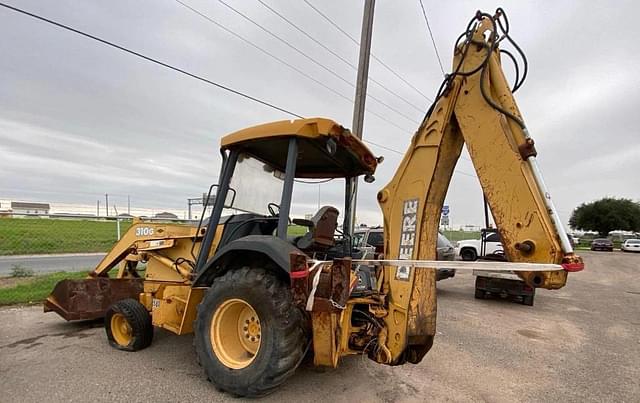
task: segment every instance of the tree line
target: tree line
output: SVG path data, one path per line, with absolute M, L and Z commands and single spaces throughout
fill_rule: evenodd
M 600 236 L 606 237 L 611 231 L 618 230 L 640 232 L 640 204 L 630 199 L 607 197 L 596 201 L 582 204 L 573 211 L 569 221 L 570 227 L 574 229 L 598 232 Z

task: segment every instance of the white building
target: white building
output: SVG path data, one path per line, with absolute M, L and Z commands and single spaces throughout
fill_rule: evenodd
M 10 207 L 13 215 L 33 214 L 38 215 L 48 215 L 50 210 L 50 205 L 47 203 L 23 202 L 11 202 Z

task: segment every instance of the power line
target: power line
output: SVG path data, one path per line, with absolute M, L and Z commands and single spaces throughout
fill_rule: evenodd
M 375 60 L 381 65 L 404 83 L 415 91 L 424 98 L 430 102 L 433 102 L 433 99 L 429 97 L 416 87 L 400 75 L 393 69 L 371 52 L 371 57 Z M 306 4 L 331 25 L 339 31 L 346 36 L 354 43 L 358 46 L 360 45 L 358 41 L 352 36 L 344 30 L 329 17 L 317 8 L 307 0 L 303 0 Z
M 138 57 L 190 77 L 201 81 L 255 102 L 271 108 L 302 119 L 302 116 L 283 108 L 277 106 L 268 102 L 249 95 L 242 92 L 179 68 L 124 47 L 109 41 L 60 23 L 21 9 L 0 2 L 0 6 L 19 13 L 77 34 L 109 46 L 124 52 Z
M 431 28 L 427 16 L 423 2 L 423 0 L 419 0 L 419 1 L 427 28 L 434 48 L 440 68 L 444 77 L 446 74 L 444 70 L 442 62 L 437 48 Z
M 0 2 L 0 6 L 19 13 L 66 30 L 96 41 L 135 56 L 188 76 L 250 100 L 263 105 L 285 113 L 300 118 L 305 117 L 252 96 L 233 89 L 173 66 L 106 40 L 63 24 L 21 9 Z M 403 153 L 388 147 L 369 141 L 365 142 L 398 154 L 403 155 Z M 384 120 L 384 118 L 376 114 L 375 115 Z
M 350 62 L 317 39 L 308 33 L 272 7 L 267 4 L 262 0 L 256 0 L 270 11 L 312 41 L 321 47 L 357 72 L 357 66 Z M 369 80 L 374 83 L 387 92 L 401 100 L 413 108 L 420 112 L 424 112 L 424 108 L 419 107 L 404 97 L 393 91 L 371 76 L 369 76 Z
M 461 171 L 457 170 L 455 170 L 453 171 L 459 174 L 475 178 L 477 178 L 477 176 Z
M 255 97 L 215 82 L 164 62 L 158 60 L 109 41 L 52 20 L 1 2 L 0 6 L 13 11 L 77 34 L 96 41 L 137 57 L 198 80 L 235 94 L 257 103 L 299 118 L 304 118 L 303 116 Z M 373 115 L 393 126 L 405 132 L 407 131 L 393 122 L 374 112 L 368 111 Z M 327 88 L 329 90 L 344 98 L 352 104 L 351 100 L 338 93 L 309 76 L 308 78 Z M 306 76 L 305 74 L 294 67 L 289 65 L 285 61 L 280 61 L 295 70 Z M 236 34 L 231 31 L 227 31 L 234 35 Z M 277 59 L 278 58 L 272 55 L 271 56 Z M 244 38 L 237 36 L 243 40 Z M 226 28 L 219 26 L 223 29 Z
M 376 143 L 366 139 L 362 139 L 363 142 L 367 143 L 380 148 L 400 155 L 404 155 L 405 154 L 401 152 L 392 148 Z
M 403 155 L 406 154 L 402 152 L 392 148 L 373 142 L 369 140 L 363 139 L 364 142 L 380 148 L 397 154 L 399 155 Z M 454 170 L 456 173 L 467 176 L 475 178 L 477 178 L 477 176 L 472 174 L 467 173 L 459 170 Z M 460 157 L 463 158 L 465 157 Z
M 259 46 L 253 42 L 236 33 L 236 32 L 219 23 L 209 16 L 203 13 L 180 0 L 175 0 L 177 3 L 210 22 L 231 35 L 251 46 L 282 64 L 290 68 L 310 80 L 349 102 L 352 103 L 353 101 L 343 94 L 337 91 L 318 80 L 296 67 L 279 57 Z
M 355 85 L 349 80 L 343 77 L 334 71 L 318 61 L 286 40 L 282 38 L 237 9 L 222 0 L 217 1 L 222 4 L 243 18 L 259 28 L 288 47 L 304 57 L 311 62 L 329 73 L 354 89 Z M 419 124 L 419 121 L 407 115 L 379 99 L 367 93 L 367 97 L 380 104 L 399 115 L 412 122 Z
M 353 104 L 353 100 L 341 93 L 330 87 L 282 59 L 240 35 L 216 21 L 214 19 L 185 3 L 180 0 L 174 0 L 180 5 L 210 22 L 231 35 L 237 38 L 284 65 L 290 68 L 306 78 L 312 81 L 333 93 L 334 94 L 352 104 Z M 406 129 L 377 113 L 367 109 L 367 112 L 373 115 L 404 132 L 409 132 Z
M 355 65 L 338 54 L 318 40 L 309 34 L 304 30 L 295 24 L 283 15 L 261 0 L 256 0 L 266 8 L 286 22 L 308 38 L 320 46 L 340 60 L 354 69 L 357 70 L 357 66 Z

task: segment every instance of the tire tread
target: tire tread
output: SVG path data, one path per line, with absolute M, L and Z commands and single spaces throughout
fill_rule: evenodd
M 149 313 L 146 309 L 139 301 L 130 298 L 115 302 L 108 310 L 105 319 L 105 328 L 109 342 L 115 348 L 126 351 L 138 351 L 147 347 L 152 344 L 154 330 L 151 317 Z M 111 322 L 110 318 L 115 313 L 121 313 L 126 319 L 132 329 L 133 335 L 131 343 L 127 346 L 122 346 L 115 342 L 111 333 L 110 326 Z
M 194 338 L 194 344 L 199 363 L 204 369 L 208 379 L 218 388 L 242 397 L 257 397 L 266 395 L 274 390 L 293 374 L 306 353 L 306 322 L 302 311 L 293 303 L 288 286 L 270 271 L 262 268 L 244 266 L 240 268 L 230 270 L 215 280 L 199 306 L 195 324 L 196 334 Z M 266 293 L 267 298 L 274 302 L 274 315 L 277 319 L 276 329 L 283 337 L 276 338 L 274 352 L 268 359 L 266 374 L 246 387 L 242 385 L 222 385 L 216 378 L 215 368 L 211 365 L 207 365 L 209 358 L 207 352 L 201 351 L 202 337 L 197 329 L 202 329 L 207 326 L 203 323 L 211 312 L 203 312 L 205 302 L 209 295 L 214 295 L 218 289 L 229 287 L 229 283 L 246 285 L 252 289 L 259 290 Z

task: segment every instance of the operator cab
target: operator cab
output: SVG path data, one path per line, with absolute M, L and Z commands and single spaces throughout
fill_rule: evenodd
M 319 252 L 326 252 L 336 245 L 334 235 L 338 225 L 339 210 L 332 206 L 323 206 L 310 220 L 290 219 L 294 179 L 348 179 L 364 175 L 367 181 L 372 181 L 378 161 L 365 144 L 348 130 L 332 120 L 321 118 L 309 119 L 287 120 L 259 125 L 232 133 L 221 139 L 222 166 L 213 209 L 207 228 L 218 228 L 218 224 L 225 224 L 222 234 L 218 239 L 217 250 L 231 242 L 250 235 L 270 235 L 288 241 L 296 248 L 310 255 Z M 216 231 L 207 231 L 198 258 L 197 268 L 202 267 L 208 258 L 205 251 L 209 251 Z M 291 222 L 308 228 L 306 234 L 291 239 L 287 238 L 287 228 Z M 235 210 L 236 214 L 230 217 L 221 217 L 223 208 Z

